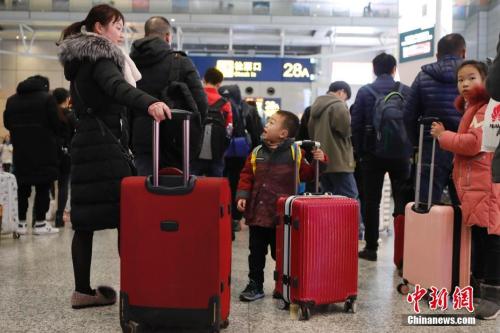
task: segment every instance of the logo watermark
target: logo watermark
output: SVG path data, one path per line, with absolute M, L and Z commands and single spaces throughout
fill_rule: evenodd
M 476 318 L 472 315 L 453 315 L 435 314 L 417 315 L 414 314 L 410 315 L 403 315 L 403 325 L 408 326 L 476 326 Z
M 474 309 L 473 298 L 473 288 L 469 286 L 462 288 L 456 287 L 451 295 L 446 288 L 439 289 L 433 286 L 428 290 L 417 284 L 414 292 L 407 295 L 406 301 L 413 306 L 413 310 L 415 314 L 407 315 L 403 315 L 403 324 L 413 326 L 472 326 L 476 324 L 476 319 L 473 314 Z M 420 302 L 426 300 L 431 311 L 439 311 L 439 314 L 421 314 Z M 454 310 L 467 310 L 469 314 L 447 314 L 443 313 L 450 307 Z M 452 304 L 449 306 L 450 300 Z

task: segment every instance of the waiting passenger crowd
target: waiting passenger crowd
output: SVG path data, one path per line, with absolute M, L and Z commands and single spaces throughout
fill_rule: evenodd
M 294 193 L 294 165 L 299 164 L 299 176 L 310 192 L 314 175 L 313 161 L 319 161 L 321 190 L 360 200 L 360 239 L 367 241 L 358 258 L 376 262 L 379 236 L 379 211 L 385 173 L 389 174 L 394 202 L 394 228 L 404 223 L 405 206 L 415 197 L 416 159 L 419 143 L 419 125 L 427 120 L 421 148 L 423 166 L 430 164 L 433 140 L 437 140 L 434 176 L 430 189 L 430 168 L 424 166 L 418 196 L 424 200 L 432 193 L 432 203 L 447 201 L 461 206 L 464 225 L 472 228 L 472 255 L 471 280 L 479 303 L 475 310 L 477 318 L 494 319 L 500 312 L 500 149 L 494 153 L 481 151 L 482 125 L 490 98 L 500 101 L 500 54 L 490 67 L 478 60 L 466 60 L 466 42 L 460 34 L 449 34 L 438 42 L 436 62 L 423 66 L 410 87 L 394 80 L 397 64 L 393 55 L 381 53 L 372 60 L 376 81 L 361 87 L 350 110 L 345 102 L 351 98 L 350 84 L 342 81 L 332 82 L 325 95 L 318 97 L 300 119 L 292 112 L 280 110 L 266 120 L 265 127 L 255 106 L 244 101 L 237 85 L 222 86 L 223 74 L 215 68 L 208 69 L 201 80 L 195 67 L 185 53 L 171 49 L 172 29 L 165 17 L 152 17 L 145 23 L 145 37 L 134 42 L 129 56 L 117 46 L 123 41 L 124 16 L 118 10 L 107 5 L 99 5 L 91 9 L 85 20 L 73 24 L 64 30 L 59 45 L 59 58 L 71 89 L 58 88 L 50 91 L 48 78 L 36 75 L 18 84 L 16 93 L 7 100 L 3 123 L 10 133 L 0 147 L 3 171 L 14 173 L 18 181 L 19 220 L 18 233 L 27 234 L 28 197 L 35 186 L 33 235 L 56 234 L 64 224 L 63 218 L 70 187 L 71 191 L 72 254 L 75 286 L 71 301 L 74 308 L 116 303 L 116 292 L 110 287 L 91 288 L 90 277 L 93 235 L 95 231 L 120 227 L 120 182 L 126 176 L 153 174 L 152 120 L 160 121 L 160 168 L 182 168 L 182 123 L 171 116 L 173 108 L 191 111 L 190 136 L 191 174 L 229 178 L 233 200 L 233 239 L 243 217 L 250 230 L 249 284 L 240 294 L 241 301 L 252 301 L 263 297 L 264 268 L 268 247 L 275 259 L 276 200 L 280 196 Z M 57 210 L 53 227 L 47 220 L 52 184 L 58 180 Z M 319 141 L 322 148 L 294 154 L 294 139 Z M 405 117 L 390 117 L 382 104 L 394 96 L 399 98 L 389 105 Z M 404 262 L 395 255 L 395 266 L 401 271 Z

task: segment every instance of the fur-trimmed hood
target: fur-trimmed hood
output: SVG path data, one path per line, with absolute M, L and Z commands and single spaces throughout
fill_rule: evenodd
M 66 79 L 71 80 L 74 76 L 79 66 L 73 66 L 70 64 L 86 61 L 95 62 L 100 59 L 110 59 L 117 64 L 123 72 L 125 61 L 124 55 L 120 48 L 104 37 L 94 33 L 80 33 L 71 36 L 62 41 L 59 47 L 58 57 L 65 69 L 65 73 Z
M 490 97 L 488 93 L 483 85 L 477 85 L 471 89 L 471 95 L 469 99 L 469 107 L 479 105 L 479 107 L 489 102 Z M 461 114 L 465 114 L 465 108 L 466 104 L 465 100 L 463 96 L 459 95 L 455 100 L 454 104 L 456 108 Z

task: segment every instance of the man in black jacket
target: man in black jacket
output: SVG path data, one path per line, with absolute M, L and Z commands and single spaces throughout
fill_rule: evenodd
M 8 98 L 4 115 L 4 125 L 10 132 L 14 149 L 13 153 L 14 171 L 18 184 L 18 203 L 19 225 L 17 230 L 19 234 L 23 235 L 27 233 L 27 223 L 26 218 L 28 207 L 28 199 L 31 194 L 31 187 L 35 186 L 36 191 L 35 200 L 35 222 L 32 234 L 43 235 L 57 233 L 58 229 L 51 226 L 45 219 L 45 215 L 49 208 L 50 197 L 49 192 L 51 183 L 57 179 L 58 173 L 58 141 L 57 134 L 60 124 L 57 113 L 57 105 L 55 100 L 49 92 L 49 82 L 47 78 L 37 75 L 20 82 L 17 88 L 17 93 Z
M 456 132 L 462 116 L 455 108 L 454 101 L 459 94 L 457 88 L 457 69 L 465 57 L 466 51 L 466 42 L 462 35 L 455 33 L 444 36 L 440 39 L 437 46 L 437 61 L 423 66 L 411 86 L 411 93 L 406 101 L 405 118 L 409 137 L 415 147 L 418 145 L 419 117 L 436 117 L 443 123 L 446 129 Z M 436 147 L 435 168 L 432 192 L 432 201 L 436 203 L 440 202 L 444 190 L 447 185 L 452 202 L 456 204 L 458 200 L 451 177 L 453 165 L 453 153 L 442 150 L 437 144 Z M 420 197 L 425 201 L 428 199 L 430 170 L 432 139 L 427 128 L 424 135 L 422 162 L 426 166 L 422 168 Z
M 204 117 L 207 111 L 208 103 L 198 72 L 189 58 L 183 52 L 173 51 L 171 47 L 172 33 L 168 20 L 163 17 L 156 16 L 149 18 L 145 24 L 145 37 L 134 42 L 132 48 L 130 56 L 137 66 L 142 75 L 142 79 L 136 83 L 138 88 L 155 97 L 162 99 L 162 94 L 171 82 L 172 77 L 175 81 L 185 83 L 193 98 L 198 112 Z M 132 110 L 132 147 L 136 156 L 136 164 L 139 175 L 147 175 L 152 173 L 152 124 L 151 117 L 145 112 Z M 161 131 L 160 163 L 162 167 L 169 166 L 180 168 L 182 164 L 182 142 L 177 142 L 183 127 L 177 126 L 172 129 L 173 122 L 162 122 Z M 175 79 L 170 75 L 174 66 L 179 70 L 175 72 Z

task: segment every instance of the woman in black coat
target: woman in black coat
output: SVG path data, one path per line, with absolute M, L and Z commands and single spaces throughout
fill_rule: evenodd
M 133 75 L 138 71 L 133 63 L 118 46 L 123 40 L 123 30 L 124 18 L 120 11 L 108 5 L 99 5 L 92 8 L 84 21 L 74 23 L 65 29 L 59 48 L 59 58 L 64 67 L 65 76 L 71 83 L 70 88 L 74 107 L 78 120 L 77 130 L 72 142 L 71 181 L 72 190 L 71 203 L 71 219 L 75 232 L 72 245 L 72 253 L 75 278 L 75 291 L 72 297 L 72 308 L 79 308 L 102 305 L 110 305 L 116 303 L 116 293 L 111 287 L 98 287 L 96 291 L 90 288 L 90 273 L 93 232 L 97 230 L 118 228 L 120 218 L 120 185 L 123 178 L 131 175 L 132 171 L 124 153 L 128 148 L 127 107 L 147 111 L 157 122 L 171 116 L 169 108 L 165 104 L 135 88 L 135 81 L 141 78 Z M 83 26 L 87 32 L 80 32 Z

